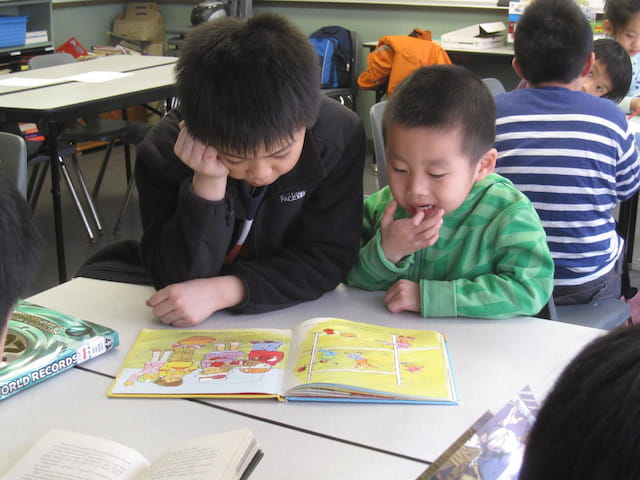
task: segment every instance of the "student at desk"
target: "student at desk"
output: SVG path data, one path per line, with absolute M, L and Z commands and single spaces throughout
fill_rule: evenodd
M 197 324 L 219 309 L 232 308 L 247 313 L 273 310 L 316 298 L 338 286 L 355 260 L 360 237 L 363 190 L 362 178 L 366 145 L 365 130 L 356 114 L 320 93 L 320 75 L 317 57 L 306 37 L 284 18 L 273 14 L 259 14 L 245 20 L 227 18 L 197 26 L 187 35 L 177 66 L 177 90 L 181 105 L 158 124 L 139 146 L 136 173 L 143 227 L 141 257 L 158 291 L 147 301 L 162 322 L 181 327 Z
M 630 198 L 640 188 L 640 167 L 632 134 L 629 130 L 625 116 L 614 103 L 580 91 L 593 66 L 593 36 L 590 24 L 576 3 L 561 0 L 535 0 L 524 11 L 515 34 L 513 66 L 517 73 L 529 82 L 531 88 L 517 90 L 496 96 L 497 116 L 496 147 L 498 151 L 497 172 L 507 177 L 532 200 L 542 220 L 555 263 L 554 301 L 558 304 L 579 304 L 621 296 L 624 241 L 616 232 L 616 223 L 611 211 L 619 203 Z
M 481 80 L 463 67 L 439 65 L 419 68 L 403 81 L 387 102 L 383 117 L 389 185 L 366 199 L 362 244 L 358 261 L 346 280 L 350 285 L 371 290 L 387 290 L 385 301 L 390 312 L 415 311 L 426 317 L 457 316 L 499 318 L 538 314 L 546 303 L 553 287 L 553 263 L 539 218 L 529 200 L 507 180 L 493 173 L 496 158 L 494 125 L 495 107 L 492 95 Z
M 15 303 L 19 296 L 24 294 L 24 290 L 32 279 L 39 264 L 41 240 L 31 216 L 31 211 L 26 202 L 9 178 L 0 171 L 0 359 L 1 361 L 8 325 L 8 321 Z

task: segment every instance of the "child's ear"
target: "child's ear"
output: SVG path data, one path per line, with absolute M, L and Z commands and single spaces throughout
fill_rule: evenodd
M 524 77 L 518 61 L 515 57 L 513 57 L 512 62 L 512 67 L 515 73 L 517 74 L 519 78 L 524 79 Z
M 478 181 L 483 180 L 487 176 L 494 171 L 496 163 L 497 157 L 497 150 L 494 148 L 492 148 L 486 152 L 477 163 L 476 168 L 476 176 L 475 180 Z
M 611 23 L 607 18 L 603 22 L 603 27 L 604 33 L 608 36 L 613 37 L 614 35 L 614 31 L 613 27 Z

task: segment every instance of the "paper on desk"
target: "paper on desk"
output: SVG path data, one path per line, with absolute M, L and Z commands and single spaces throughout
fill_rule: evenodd
M 60 79 L 31 78 L 16 76 L 6 75 L 8 76 L 0 79 L 0 86 L 8 86 L 31 87 L 37 87 L 51 84 L 60 83 Z
M 132 75 L 132 73 L 128 73 L 105 71 L 94 71 L 67 77 L 65 78 L 66 80 L 90 83 L 100 83 L 112 80 L 123 78 Z

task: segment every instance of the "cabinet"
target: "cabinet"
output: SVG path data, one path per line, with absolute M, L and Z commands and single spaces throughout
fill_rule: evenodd
M 0 1 L 0 15 L 5 16 L 27 16 L 27 32 L 42 31 L 47 31 L 47 40 L 31 43 L 26 45 L 0 48 L 0 69 L 19 70 L 21 65 L 31 56 L 53 51 L 54 47 L 52 23 L 52 7 L 51 0 L 10 0 L 8 1 Z

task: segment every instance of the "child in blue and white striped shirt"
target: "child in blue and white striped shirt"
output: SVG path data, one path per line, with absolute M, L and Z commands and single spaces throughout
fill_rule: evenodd
M 533 87 L 497 95 L 496 147 L 498 151 L 497 172 L 508 178 L 531 199 L 542 221 L 555 265 L 554 298 L 557 304 L 578 304 L 600 299 L 620 297 L 624 242 L 616 232 L 616 223 L 610 211 L 619 203 L 630 198 L 640 188 L 640 169 L 634 139 L 623 113 L 614 103 L 585 93 L 581 90 L 594 62 L 592 29 L 577 4 L 563 0 L 536 0 L 527 7 L 518 25 L 514 43 L 514 69 Z

